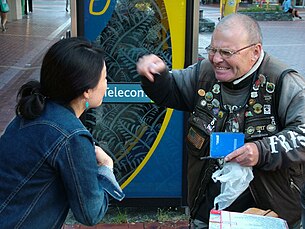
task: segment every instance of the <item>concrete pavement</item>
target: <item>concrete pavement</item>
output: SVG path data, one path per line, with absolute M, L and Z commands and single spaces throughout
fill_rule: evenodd
M 38 79 L 39 77 L 41 61 L 44 54 L 51 45 L 62 37 L 70 27 L 70 14 L 65 11 L 65 0 L 33 0 L 33 12 L 23 17 L 23 19 L 6 23 L 8 28 L 6 32 L 0 32 L 0 112 L 0 134 L 14 115 L 14 110 L 16 102 L 16 93 L 20 86 L 25 82 L 31 79 Z

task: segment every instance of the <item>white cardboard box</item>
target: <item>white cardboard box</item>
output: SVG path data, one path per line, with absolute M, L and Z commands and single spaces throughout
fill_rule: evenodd
M 233 212 L 216 210 L 211 210 L 210 215 L 209 225 L 209 229 L 289 229 L 287 222 L 284 220 L 279 218 L 257 215 L 249 214 Z

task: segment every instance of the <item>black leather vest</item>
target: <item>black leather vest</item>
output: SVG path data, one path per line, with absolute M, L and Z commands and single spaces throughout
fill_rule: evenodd
M 260 138 L 273 135 L 281 130 L 281 125 L 277 115 L 277 102 L 279 95 L 277 91 L 278 84 L 278 80 L 285 68 L 270 69 L 264 66 L 268 65 L 269 58 L 265 59 L 260 68 L 249 77 L 251 77 L 248 95 L 243 106 L 239 107 L 222 103 L 221 92 L 223 85 L 216 80 L 213 72 L 207 71 L 199 76 L 198 95 L 193 113 L 190 116 L 186 142 L 189 156 L 189 172 L 188 177 L 191 188 L 189 188 L 189 201 L 191 217 L 195 215 L 201 201 L 205 193 L 206 186 L 218 162 L 212 159 L 201 160 L 209 155 L 210 134 L 213 132 L 243 132 L 245 135 L 245 142 L 252 141 Z

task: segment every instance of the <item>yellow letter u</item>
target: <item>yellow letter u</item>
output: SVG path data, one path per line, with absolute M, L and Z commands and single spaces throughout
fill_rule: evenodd
M 110 4 L 110 1 L 112 0 L 107 0 L 106 4 L 105 5 L 104 9 L 98 12 L 94 12 L 93 8 L 93 4 L 95 0 L 90 0 L 89 9 L 90 14 L 98 16 L 99 15 L 100 15 L 104 14 L 107 10 Z

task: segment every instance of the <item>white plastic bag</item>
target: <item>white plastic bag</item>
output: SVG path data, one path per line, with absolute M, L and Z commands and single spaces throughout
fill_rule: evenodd
M 237 163 L 232 162 L 225 163 L 223 168 L 214 172 L 212 175 L 213 182 L 221 181 L 221 191 L 219 195 L 215 198 L 214 202 L 214 206 L 217 206 L 218 203 L 218 210 L 224 209 L 228 207 L 235 201 L 238 196 L 246 190 L 254 176 L 252 172 L 252 167 L 245 167 L 241 166 Z

